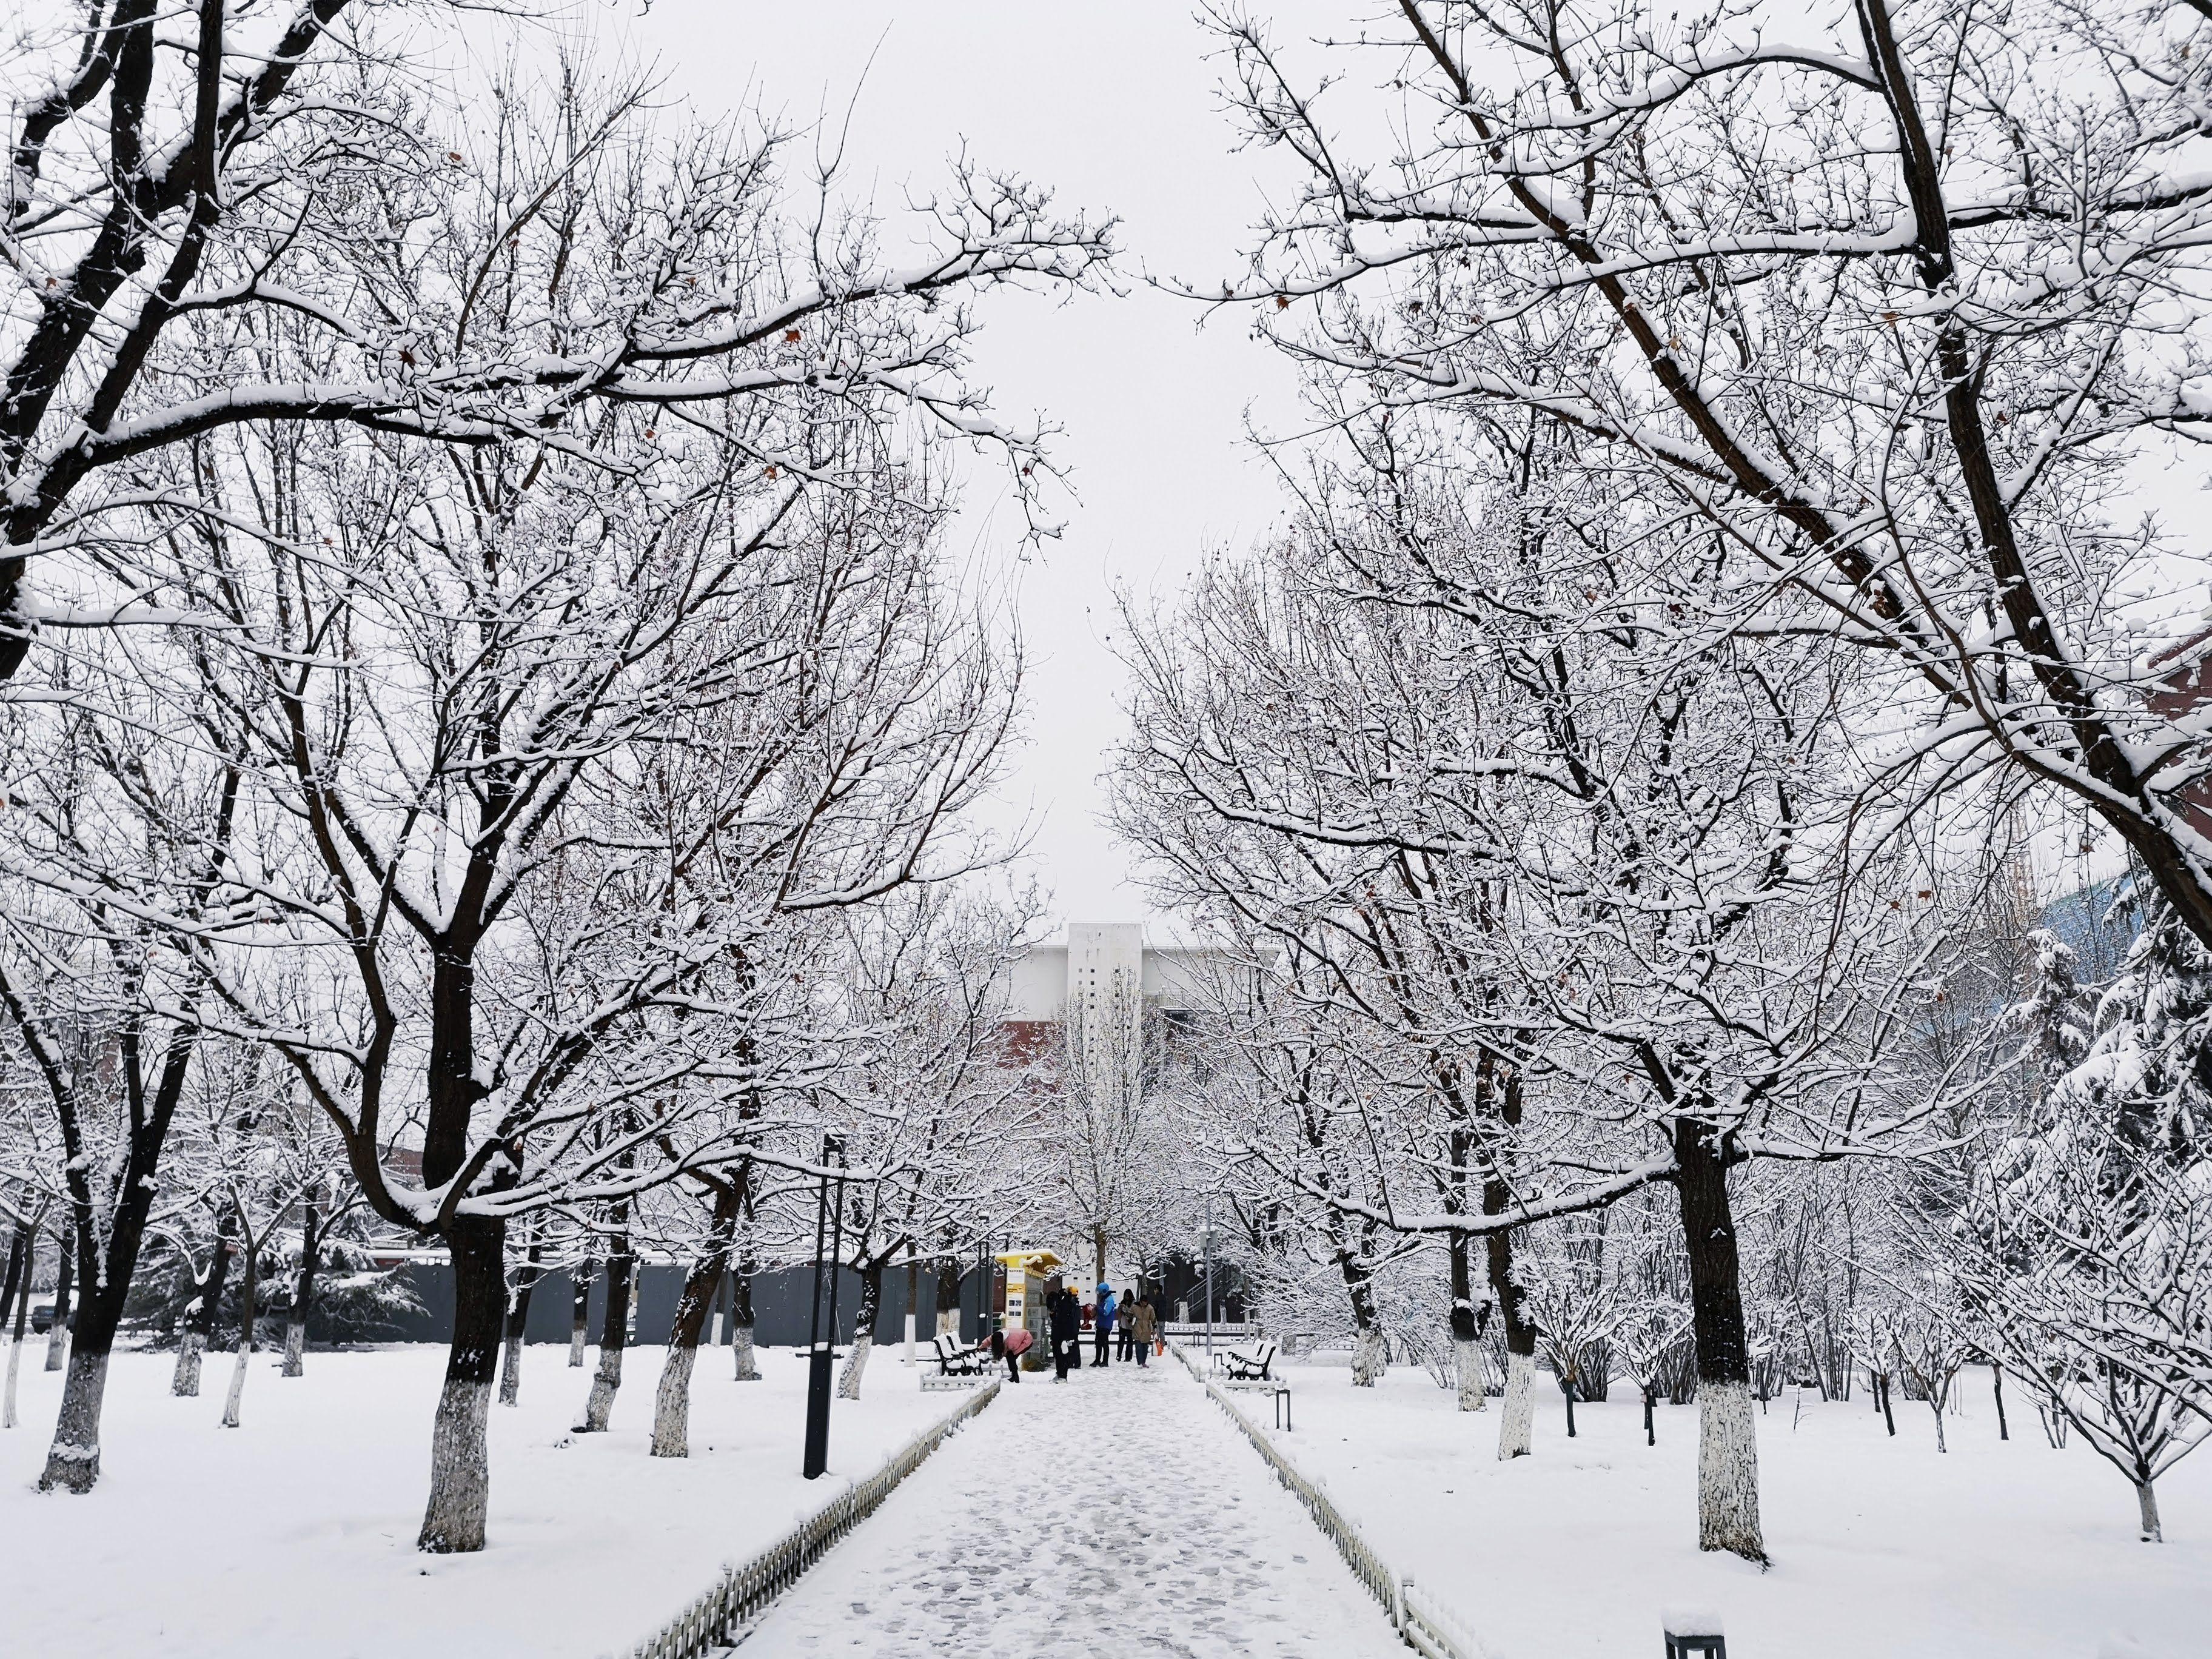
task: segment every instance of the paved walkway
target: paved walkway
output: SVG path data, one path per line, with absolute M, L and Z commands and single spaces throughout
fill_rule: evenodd
M 1083 1370 L 1063 1386 L 1029 1375 L 942 1448 L 769 1613 L 741 1650 L 742 1659 L 961 1655 L 980 1659 L 1034 1659 L 1034 1655 L 1177 1656 L 1179 1659 L 1404 1659 L 1385 1618 L 1305 1513 L 1172 1357 L 1149 1365 Z M 878 1374 L 888 1387 L 914 1387 L 911 1372 Z

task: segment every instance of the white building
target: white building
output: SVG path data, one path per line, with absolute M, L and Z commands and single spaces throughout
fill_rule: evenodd
M 1210 1000 L 1209 981 L 1225 966 L 1224 953 L 1207 946 L 1148 944 L 1139 923 L 1069 922 L 1064 944 L 1035 945 L 1012 967 L 1007 1018 L 1016 1023 L 1060 1022 L 1071 1004 L 1080 1004 L 1088 1021 L 1094 1022 L 1102 1013 L 1118 975 L 1129 975 L 1140 991 L 1143 1006 L 1170 1012 L 1203 1006 Z

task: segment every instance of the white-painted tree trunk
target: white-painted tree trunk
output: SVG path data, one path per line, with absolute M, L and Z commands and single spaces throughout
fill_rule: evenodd
M 735 1377 L 738 1382 L 762 1380 L 756 1364 L 753 1336 L 754 1326 L 741 1322 L 734 1327 Z
M 417 1547 L 430 1553 L 471 1553 L 483 1548 L 489 1492 L 489 1467 L 486 1434 L 492 1382 L 448 1380 L 443 1384 L 434 1426 L 430 1494 Z
M 1457 1409 L 1462 1412 L 1480 1412 L 1486 1409 L 1486 1377 L 1480 1344 L 1477 1341 L 1462 1340 L 1455 1341 L 1457 1389 Z
M 937 1312 L 937 1334 L 957 1336 L 959 1332 L 960 1313 L 957 1306 L 951 1308 L 939 1308 Z
M 1730 1552 L 1756 1561 L 1765 1560 L 1759 1517 L 1755 1419 L 1750 1388 L 1746 1382 L 1716 1382 L 1701 1379 L 1698 1387 L 1700 1427 L 1698 1481 L 1700 1549 Z
M 608 1429 L 611 1411 L 621 1382 L 623 1349 L 603 1346 L 587 1400 L 584 1419 L 577 1426 L 580 1432 L 603 1432 Z
M 43 1369 L 49 1372 L 64 1370 L 68 1339 L 67 1322 L 60 1315 L 58 1304 L 56 1316 L 49 1331 L 46 1352 Z
M 305 1325 L 302 1322 L 289 1322 L 286 1328 L 281 1375 L 286 1377 L 297 1377 L 303 1375 L 304 1368 Z
M 690 1387 L 697 1349 L 672 1342 L 668 1348 L 657 1388 L 651 1455 L 659 1457 L 688 1457 L 688 1419 Z
M 2137 1483 L 2136 1487 L 2139 1505 L 2139 1524 L 2141 1541 L 2162 1542 L 2162 1529 L 2153 1483 L 2146 1480 Z
M 860 1398 L 862 1379 L 872 1345 L 872 1338 L 864 1332 L 855 1335 L 841 1376 L 838 1389 L 838 1397 L 855 1401 Z
M 182 1335 L 172 1383 L 172 1395 L 179 1397 L 198 1397 L 200 1389 L 204 1335 L 198 1331 L 188 1329 Z
M 1535 1366 L 1533 1356 L 1508 1352 L 1506 1362 L 1506 1374 L 1499 1424 L 1498 1456 L 1501 1462 L 1530 1455 L 1533 1449 L 1534 1396 Z
M 227 1394 L 222 1426 L 235 1428 L 240 1425 L 240 1412 L 250 1358 L 250 1344 L 240 1340 Z
M 16 1423 L 17 1386 L 22 1340 L 18 1337 L 10 1340 L 4 1390 L 4 1404 L 0 1404 L 0 1428 L 13 1428 Z M 27 1287 L 22 1294 L 28 1295 Z
M 1356 1387 L 1374 1387 L 1387 1371 L 1387 1345 L 1380 1332 L 1371 1328 L 1359 1334 L 1355 1347 L 1352 1367 L 1352 1381 Z
M 519 1330 L 505 1339 L 501 1360 L 501 1373 L 498 1397 L 500 1404 L 509 1407 L 519 1407 L 520 1376 L 523 1347 L 523 1337 Z
M 77 1492 L 88 1492 L 99 1479 L 100 1459 L 99 1432 L 109 1354 L 76 1352 L 70 1355 L 61 1407 L 46 1467 L 38 1485 L 42 1492 L 58 1487 Z
M 904 1317 L 904 1346 L 902 1364 L 909 1367 L 915 1363 L 916 1344 L 916 1320 L 914 1312 L 910 1309 Z
M 573 1325 L 568 1365 L 572 1368 L 580 1368 L 584 1363 L 584 1356 L 586 1346 L 586 1328 L 583 1324 Z

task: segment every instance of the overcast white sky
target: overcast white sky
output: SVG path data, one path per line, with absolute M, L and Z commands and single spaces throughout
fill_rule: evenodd
M 957 149 L 1053 186 L 1062 202 L 1120 215 L 1130 272 L 1225 276 L 1261 204 L 1261 177 L 1284 178 L 1265 158 L 1233 153 L 1235 130 L 1220 108 L 1210 43 L 1184 0 L 1127 0 L 1080 6 L 1042 0 L 848 0 L 833 7 L 756 3 L 751 0 L 654 0 L 648 11 L 605 28 L 703 110 L 727 108 L 753 94 L 765 110 L 809 123 L 826 108 L 836 122 L 860 88 L 848 151 L 849 188 L 890 210 L 942 179 Z M 1011 783 L 1009 819 L 1036 818 L 1035 866 L 1060 916 L 1081 920 L 1134 920 L 1150 914 L 1102 819 L 1101 756 L 1120 731 L 1120 668 L 1111 652 L 1114 584 L 1172 592 L 1204 549 L 1250 540 L 1279 512 L 1274 483 L 1243 437 L 1246 414 L 1278 430 L 1296 421 L 1290 372 L 1226 313 L 1200 329 L 1196 309 L 1134 283 L 1127 298 L 1083 299 L 1064 307 L 1006 293 L 985 301 L 977 374 L 1010 417 L 1040 411 L 1065 428 L 1054 452 L 1073 471 L 1066 533 L 1020 570 L 1020 614 L 1032 656 L 1030 740 Z M 977 468 L 955 555 L 1009 553 L 1020 529 L 997 478 Z M 1342 25 L 1356 6 L 1310 1 L 1272 8 L 1285 35 L 1299 40 Z

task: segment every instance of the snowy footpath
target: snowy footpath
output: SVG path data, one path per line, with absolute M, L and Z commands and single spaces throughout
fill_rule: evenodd
M 1142 1370 L 1129 1364 L 1079 1370 L 1065 1386 L 1031 1374 L 948 1443 L 769 1613 L 741 1649 L 744 1659 L 795 1659 L 799 1656 L 902 1656 L 1173 1655 L 1186 1659 L 1243 1659 L 1246 1656 L 1387 1659 L 1404 1654 L 1380 1608 L 1352 1577 L 1326 1539 L 1198 1386 L 1170 1359 Z

